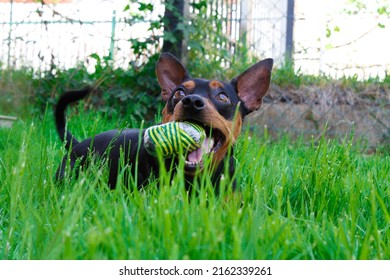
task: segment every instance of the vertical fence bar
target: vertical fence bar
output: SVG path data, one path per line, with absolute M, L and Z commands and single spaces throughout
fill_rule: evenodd
M 293 35 L 294 15 L 294 0 L 287 0 L 287 17 L 286 36 L 286 40 L 285 57 L 285 61 L 289 63 L 292 62 L 293 56 L 292 58 L 293 50 Z
M 110 49 L 109 53 L 110 59 L 112 64 L 114 64 L 114 60 L 115 44 L 115 39 L 116 21 L 116 10 L 114 9 L 112 13 L 112 21 L 111 28 L 112 26 L 111 32 Z
M 185 66 L 188 62 L 188 35 L 183 34 L 183 37 L 181 47 L 181 57 L 182 61 L 184 64 Z M 183 22 L 186 26 L 188 24 L 188 20 L 190 16 L 190 0 L 184 0 L 183 3 L 183 10 L 182 14 L 183 18 Z
M 7 66 L 9 69 L 11 66 L 11 41 L 12 37 L 13 19 L 13 7 L 14 1 L 12 0 L 10 2 L 10 8 L 9 23 L 9 27 L 8 44 L 7 42 L 8 48 Z
M 250 32 L 252 28 L 252 2 L 249 0 L 241 0 L 241 12 L 240 16 L 239 35 L 239 40 L 241 40 L 246 43 L 243 43 L 248 46 L 249 50 L 251 46 L 251 36 Z

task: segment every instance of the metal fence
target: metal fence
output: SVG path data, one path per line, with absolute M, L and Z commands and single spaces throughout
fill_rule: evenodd
M 93 71 L 94 61 L 89 55 L 96 54 L 100 57 L 110 57 L 115 61 L 115 65 L 124 68 L 132 55 L 129 43 L 129 39 L 148 35 L 147 26 L 141 23 L 127 24 L 124 18 L 130 14 L 122 12 L 127 1 L 56 1 L 57 4 L 40 4 L 35 1 L 0 1 L 1 50 L 0 57 L 3 67 L 18 68 L 26 66 L 43 71 L 48 70 L 54 66 L 67 69 L 76 66 L 80 63 L 84 63 Z
M 390 57 L 387 50 L 390 38 L 390 18 L 367 12 L 356 15 L 351 15 L 345 12 L 341 1 L 332 0 L 326 1 L 294 0 L 207 0 L 208 9 L 224 23 L 224 31 L 231 41 L 233 49 L 235 42 L 245 43 L 246 47 L 258 57 L 273 57 L 280 66 L 286 57 L 293 60 L 297 70 L 314 75 L 325 74 L 336 78 L 355 75 L 359 78 L 384 77 L 390 70 Z M 102 57 L 110 56 L 118 67 L 126 67 L 133 56 L 130 39 L 143 39 L 152 35 L 147 21 L 164 15 L 164 6 L 161 0 L 143 0 L 153 5 L 153 11 L 145 21 L 132 18 L 132 10 L 140 7 L 128 0 L 115 1 L 111 0 L 81 0 L 77 1 L 67 0 L 52 1 L 57 4 L 41 4 L 31 0 L 0 0 L 0 61 L 4 67 L 34 66 L 34 68 L 47 69 L 53 64 L 63 68 L 73 67 L 79 63 L 91 63 L 89 55 L 95 53 Z M 185 14 L 191 18 L 192 4 L 198 4 L 205 0 L 185 0 L 186 6 Z M 124 12 L 124 7 L 130 3 L 130 9 Z
M 372 77 L 384 78 L 390 72 L 390 58 L 388 51 L 390 32 L 390 19 L 367 12 L 360 14 L 348 14 L 337 0 L 318 1 L 302 0 L 208 0 L 207 5 L 210 15 L 217 16 L 223 23 L 224 32 L 231 42 L 229 46 L 234 51 L 236 41 L 244 43 L 249 51 L 258 57 L 274 57 L 277 66 L 281 66 L 287 57 L 293 61 L 297 71 L 308 74 L 319 75 L 326 74 L 334 77 L 353 76 L 364 79 Z M 41 4 L 34 1 L 0 0 L 0 62 L 3 68 L 18 68 L 26 66 L 45 71 L 55 67 L 70 68 L 82 63 L 92 71 L 97 61 L 89 55 L 96 54 L 100 57 L 109 57 L 116 67 L 127 68 L 135 55 L 131 47 L 131 39 L 143 40 L 151 36 L 148 21 L 164 15 L 164 4 L 159 0 L 146 0 L 142 2 L 153 4 L 154 10 L 144 19 L 131 18 L 135 9 L 140 7 L 128 0 L 73 1 L 69 0 L 53 1 L 57 4 Z M 294 135 L 316 136 L 324 132 L 329 136 L 339 137 L 354 130 L 358 138 L 366 139 L 371 146 L 388 141 L 390 133 L 390 99 L 388 89 L 379 87 L 363 90 L 359 95 L 338 85 L 331 84 L 321 88 L 284 89 L 273 86 L 262 110 L 253 115 L 250 121 L 258 124 L 257 128 L 267 126 L 272 134 L 287 131 Z M 186 0 L 184 16 L 190 16 L 194 10 L 192 4 L 200 4 L 203 0 Z
M 108 0 L 92 1 L 87 0 L 77 1 L 54 1 L 58 4 L 40 4 L 33 1 L 9 1 L 0 1 L 0 24 L 1 28 L 0 39 L 0 45 L 1 49 L 0 60 L 4 67 L 14 67 L 31 66 L 37 69 L 46 70 L 55 65 L 61 68 L 70 68 L 81 62 L 89 65 L 93 69 L 93 61 L 88 56 L 97 53 L 100 57 L 109 56 L 117 67 L 128 67 L 128 63 L 134 55 L 131 48 L 130 39 L 138 39 L 142 40 L 151 35 L 147 21 L 131 19 L 131 10 L 124 11 L 124 7 L 131 1 L 112 1 Z M 259 57 L 272 57 L 281 63 L 286 53 L 291 53 L 292 47 L 292 25 L 293 7 L 286 4 L 294 1 L 279 0 L 269 1 L 239 0 L 208 0 L 207 3 L 210 14 L 216 15 L 225 23 L 224 30 L 231 41 L 231 47 L 241 40 L 245 40 L 249 50 Z M 149 20 L 155 19 L 164 14 L 164 6 L 160 0 L 148 0 L 154 7 L 154 12 L 150 15 Z M 190 18 L 193 11 L 191 3 L 199 4 L 200 0 L 186 0 L 184 15 Z M 134 3 L 129 7 L 137 7 Z

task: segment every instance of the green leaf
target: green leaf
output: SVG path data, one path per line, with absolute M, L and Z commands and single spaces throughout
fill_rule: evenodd
M 191 3 L 191 5 L 192 5 L 194 9 L 201 10 L 203 8 L 207 8 L 207 1 L 203 0 L 205 1 L 201 1 L 198 3 Z
M 174 33 L 168 32 L 164 32 L 164 36 L 163 36 L 165 41 L 169 41 L 169 42 L 173 43 L 177 42 L 177 38 L 172 34 Z
M 98 61 L 102 60 L 101 59 L 100 56 L 96 53 L 94 53 L 90 55 L 90 57 L 97 60 Z
M 148 3 L 149 4 L 143 3 L 139 3 L 140 7 L 139 6 L 139 11 L 153 11 L 154 7 L 152 4 Z
M 331 29 L 327 27 L 326 30 L 326 37 L 329 38 L 330 37 L 332 33 Z
M 377 11 L 379 15 L 383 15 L 387 14 L 388 16 L 389 12 L 388 10 L 387 12 L 387 8 L 384 6 L 380 7 L 377 9 Z
M 333 45 L 331 44 L 326 44 L 325 47 L 326 50 L 329 50 L 333 48 Z

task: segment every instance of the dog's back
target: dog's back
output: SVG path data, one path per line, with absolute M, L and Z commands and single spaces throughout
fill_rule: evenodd
M 86 97 L 92 89 L 86 87 L 85 89 L 76 91 L 69 91 L 62 95 L 57 104 L 55 111 L 55 119 L 57 130 L 61 139 L 64 143 L 68 154 L 63 159 L 56 173 L 56 178 L 60 181 L 65 177 L 65 173 L 67 169 L 67 164 L 69 164 L 69 170 L 73 170 L 77 164 L 85 167 L 92 158 L 99 160 L 104 159 L 108 159 L 109 171 L 109 177 L 108 184 L 111 188 L 115 188 L 120 165 L 120 159 L 123 158 L 125 164 L 133 173 L 137 170 L 137 179 L 141 185 L 150 175 L 158 170 L 158 166 L 154 158 L 151 157 L 143 147 L 143 136 L 144 130 L 134 129 L 112 130 L 101 133 L 80 142 L 66 129 L 66 118 L 65 113 L 68 106 Z

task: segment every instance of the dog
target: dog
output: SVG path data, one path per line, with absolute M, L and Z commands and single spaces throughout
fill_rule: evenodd
M 231 150 L 241 131 L 244 118 L 247 114 L 259 109 L 262 104 L 262 99 L 269 89 L 273 60 L 269 58 L 256 63 L 229 82 L 222 82 L 218 80 L 209 80 L 198 78 L 191 78 L 187 70 L 179 60 L 170 53 L 161 53 L 156 66 L 156 73 L 158 82 L 161 88 L 161 98 L 166 103 L 162 111 L 162 123 L 187 121 L 197 123 L 204 127 L 208 138 L 212 138 L 214 143 L 209 152 L 211 159 L 211 168 L 207 170 L 204 169 L 201 151 L 197 152 L 197 159 L 186 159 L 184 165 L 184 172 L 187 185 L 191 185 L 195 177 L 202 172 L 208 172 L 213 184 L 217 189 L 225 169 L 225 164 L 229 165 L 227 169 L 231 178 L 234 173 L 234 160 Z M 123 162 L 137 179 L 137 187 L 143 186 L 152 175 L 157 177 L 161 167 L 158 159 L 148 153 L 144 146 L 143 134 L 145 130 L 134 129 L 112 130 L 101 133 L 80 142 L 66 129 L 66 119 L 65 112 L 68 105 L 84 98 L 89 94 L 91 88 L 66 92 L 60 98 L 55 109 L 55 124 L 61 140 L 65 142 L 65 147 L 68 153 L 63 159 L 56 173 L 57 180 L 61 181 L 66 175 L 67 165 L 70 165 L 70 170 L 88 166 L 90 159 L 90 155 L 107 160 L 109 169 L 108 186 L 112 189 L 116 188 L 118 175 Z M 175 168 L 178 158 L 171 158 L 163 160 L 166 168 Z

